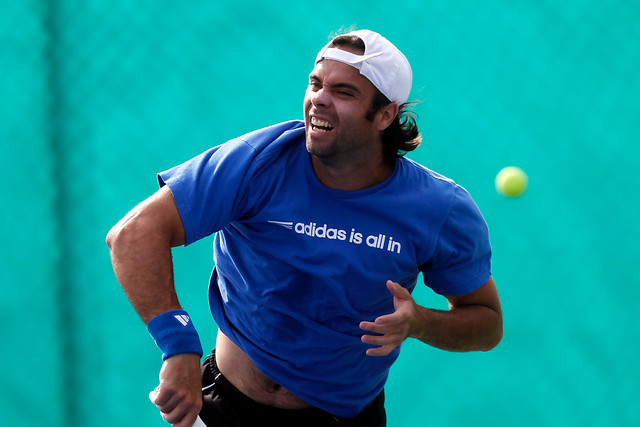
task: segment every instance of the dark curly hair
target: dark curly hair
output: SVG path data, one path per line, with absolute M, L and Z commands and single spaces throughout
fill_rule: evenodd
M 415 150 L 422 143 L 422 137 L 418 129 L 415 112 L 408 109 L 414 102 L 407 102 L 399 106 L 398 113 L 393 122 L 383 131 L 382 136 L 384 151 L 384 157 L 387 162 L 393 163 L 396 158 L 404 156 L 408 152 Z M 365 51 L 364 43 L 358 36 L 343 34 L 333 38 L 331 42 L 331 47 L 349 47 L 357 51 L 363 55 Z M 366 118 L 372 121 L 379 110 L 383 107 L 392 102 L 376 88 L 376 93 Z

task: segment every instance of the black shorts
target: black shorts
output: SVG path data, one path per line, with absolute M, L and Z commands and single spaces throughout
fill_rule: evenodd
M 291 409 L 282 409 L 258 403 L 243 394 L 230 383 L 219 371 L 215 361 L 215 349 L 204 361 L 201 367 L 203 390 L 203 407 L 199 415 L 202 420 L 207 426 L 216 427 L 295 427 L 386 427 L 386 413 L 384 407 L 384 391 L 380 393 L 368 407 L 359 415 L 354 418 L 343 418 L 334 416 L 317 408 Z

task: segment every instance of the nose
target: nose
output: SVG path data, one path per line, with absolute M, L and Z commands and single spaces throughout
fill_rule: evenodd
M 316 107 L 325 107 L 331 104 L 331 99 L 330 95 L 326 89 L 321 88 L 311 94 L 311 103 Z

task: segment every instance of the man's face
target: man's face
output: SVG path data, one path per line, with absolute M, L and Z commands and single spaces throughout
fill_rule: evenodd
M 325 59 L 316 64 L 309 77 L 309 83 L 304 100 L 304 112 L 307 150 L 321 162 L 338 166 L 347 163 L 358 163 L 381 153 L 380 131 L 376 129 L 376 121 L 367 120 L 366 116 L 372 104 L 375 92 L 373 84 L 359 73 L 357 69 L 341 62 Z

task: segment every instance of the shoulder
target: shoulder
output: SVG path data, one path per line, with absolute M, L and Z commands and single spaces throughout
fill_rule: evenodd
M 250 132 L 236 138 L 230 142 L 240 143 L 246 145 L 256 152 L 267 152 L 290 145 L 297 143 L 304 134 L 304 123 L 298 119 L 277 124 Z
M 245 176 L 250 169 L 255 170 L 260 169 L 263 165 L 281 157 L 286 157 L 286 151 L 293 152 L 292 147 L 299 147 L 304 138 L 304 126 L 302 121 L 288 121 L 253 131 L 232 139 L 213 147 L 184 164 L 201 172 L 213 173 L 211 171 L 225 170 L 230 168 L 237 171 L 243 170 Z
M 403 174 L 405 179 L 416 180 L 416 182 L 429 183 L 443 188 L 447 187 L 456 186 L 455 182 L 451 179 L 415 161 L 405 157 L 398 158 L 397 164 L 400 168 L 400 172 Z
M 235 153 L 232 157 L 231 164 L 248 162 L 247 176 L 255 178 L 263 173 L 278 174 L 281 168 L 286 168 L 288 164 L 298 158 L 305 136 L 303 121 L 288 121 L 254 131 L 236 138 L 228 143 L 230 151 Z
M 441 203 L 453 200 L 455 192 L 464 191 L 455 181 L 410 159 L 402 157 L 398 159 L 396 166 L 398 170 L 399 181 L 401 185 L 405 186 L 408 193 L 412 193 L 419 197 L 426 197 L 431 200 L 435 198 Z
M 430 218 L 430 221 L 442 224 L 453 216 L 471 216 L 476 217 L 481 215 L 475 202 L 467 190 L 453 180 L 414 161 L 406 158 L 401 158 L 397 163 L 399 170 L 399 185 L 405 186 L 402 191 L 420 207 L 420 215 L 424 218 Z

